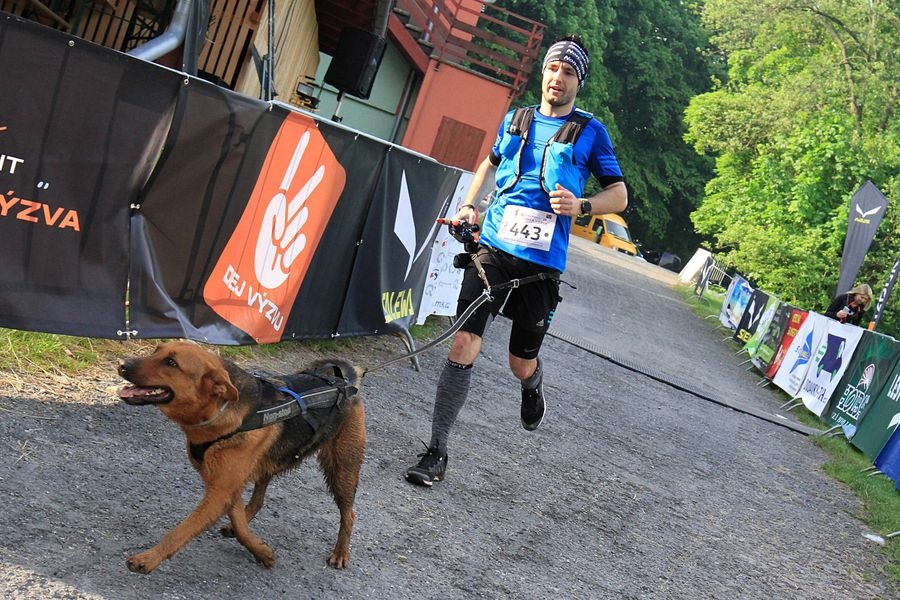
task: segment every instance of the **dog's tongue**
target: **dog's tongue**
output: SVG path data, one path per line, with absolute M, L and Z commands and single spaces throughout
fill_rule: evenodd
M 144 388 L 131 385 L 125 385 L 118 390 L 118 395 L 120 399 L 127 399 L 138 398 L 156 395 L 161 391 L 157 388 Z

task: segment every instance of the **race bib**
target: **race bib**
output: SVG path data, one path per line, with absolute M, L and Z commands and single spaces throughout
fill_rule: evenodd
M 555 214 L 518 206 L 507 206 L 504 210 L 504 214 L 500 224 L 498 236 L 501 240 L 516 245 L 545 251 L 549 251 L 555 228 L 557 219 Z

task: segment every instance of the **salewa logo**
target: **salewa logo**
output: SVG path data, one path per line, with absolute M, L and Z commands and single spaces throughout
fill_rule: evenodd
M 853 219 L 854 221 L 862 224 L 869 224 L 871 221 L 869 217 L 876 215 L 880 211 L 882 207 L 880 206 L 865 211 L 858 205 L 860 204 L 855 204 L 855 211 L 859 216 Z
M 420 247 L 416 250 L 417 234 L 410 196 L 405 171 L 401 175 L 401 180 L 394 226 L 394 233 L 408 255 L 408 260 L 404 280 L 407 279 L 414 263 L 425 249 L 429 247 L 438 225 L 435 221 Z
M 417 249 L 418 238 L 411 200 L 405 170 L 401 175 L 400 187 L 398 195 L 397 209 L 395 213 L 393 232 L 407 255 L 407 263 L 404 275 L 404 284 L 408 278 L 413 266 L 425 250 L 431 246 L 438 226 L 436 221 Z M 403 318 L 411 316 L 415 313 L 412 288 L 403 290 L 391 290 L 382 292 L 382 305 L 385 322 L 388 323 Z
M 251 336 L 259 343 L 278 342 L 318 244 L 345 184 L 345 173 L 312 120 L 297 113 L 289 113 L 272 143 L 251 196 L 234 232 L 225 247 L 203 291 L 205 302 L 222 317 Z

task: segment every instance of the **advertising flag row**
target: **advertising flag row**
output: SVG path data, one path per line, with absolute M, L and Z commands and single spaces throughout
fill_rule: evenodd
M 733 339 L 740 343 L 754 365 L 765 377 L 831 426 L 840 427 L 850 442 L 900 486 L 900 353 L 900 341 L 888 336 L 828 318 L 818 313 L 790 306 L 771 294 L 753 288 L 746 280 L 736 275 L 728 288 L 720 313 L 720 322 L 733 330 Z

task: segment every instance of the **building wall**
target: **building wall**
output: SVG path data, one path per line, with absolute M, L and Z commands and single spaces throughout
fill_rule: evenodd
M 478 75 L 432 61 L 425 75 L 402 145 L 418 152 L 431 156 L 443 163 L 472 171 L 488 154 L 495 139 L 498 126 L 510 107 L 509 89 Z M 446 136 L 453 136 L 457 140 L 452 144 L 447 143 Z
M 319 62 L 318 41 L 318 31 L 314 0 L 288 0 L 277 5 L 275 13 L 275 71 L 274 84 L 277 100 L 289 103 L 299 83 L 304 82 L 315 73 Z M 240 69 L 235 91 L 254 97 L 260 97 L 260 80 L 249 52 Z M 265 56 L 268 52 L 268 3 L 265 3 L 259 19 L 259 24 L 253 37 L 253 42 L 260 56 Z
M 318 112 L 324 117 L 332 118 L 337 110 L 342 123 L 345 125 L 390 142 L 399 143 L 406 125 L 408 115 L 403 116 L 397 125 L 397 115 L 407 81 L 412 77 L 413 92 L 412 101 L 415 101 L 415 90 L 418 78 L 414 71 L 390 40 L 372 86 L 370 97 L 364 100 L 347 94 L 343 96 L 339 110 L 337 106 L 338 90 L 324 82 L 324 78 L 333 57 L 320 53 L 318 70 L 315 75 L 315 83 L 319 100 Z M 399 126 L 399 134 L 396 139 L 392 139 L 392 135 Z

